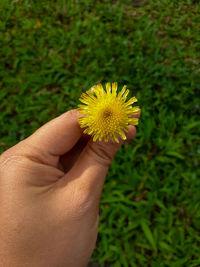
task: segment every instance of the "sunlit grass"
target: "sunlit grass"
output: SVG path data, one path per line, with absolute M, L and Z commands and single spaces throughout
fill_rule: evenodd
M 199 134 L 199 103 L 200 73 L 199 60 L 200 48 L 199 44 L 200 4 L 196 1 L 148 1 L 144 7 L 134 8 L 131 1 L 125 0 L 112 1 L 108 0 L 102 1 L 83 0 L 79 1 L 8 1 L 2 0 L 0 4 L 0 144 L 2 151 L 29 135 L 47 121 L 65 111 L 76 107 L 81 93 L 97 82 L 118 81 L 120 86 L 125 84 L 132 89 L 131 94 L 137 96 L 142 112 L 136 139 L 123 147 L 117 155 L 108 175 L 101 201 L 101 210 L 98 243 L 92 259 L 105 266 L 142 266 L 165 267 L 200 266 L 200 236 L 200 186 L 199 155 L 200 151 Z

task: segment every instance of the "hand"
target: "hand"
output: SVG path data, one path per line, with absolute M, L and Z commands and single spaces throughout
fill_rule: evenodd
M 99 200 L 104 182 L 105 176 L 115 154 L 123 143 L 122 141 L 118 144 L 100 142 L 94 143 L 88 136 L 84 136 L 77 120 L 80 115 L 76 110 L 71 110 L 46 124 L 29 137 L 3 153 L 0 157 L 0 258 L 2 267 L 67 267 L 86 267 L 94 248 L 97 236 Z M 133 138 L 136 133 L 135 127 L 131 126 L 126 138 Z

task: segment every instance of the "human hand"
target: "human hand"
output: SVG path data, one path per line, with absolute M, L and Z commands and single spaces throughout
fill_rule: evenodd
M 3 153 L 0 157 L 0 258 L 2 267 L 37 267 L 86 267 L 94 248 L 97 236 L 99 201 L 106 174 L 114 156 L 124 141 L 120 141 L 119 144 L 99 142 L 94 143 L 89 137 L 83 134 L 78 122 L 79 113 L 75 110 L 71 110 L 46 124 L 29 137 Z M 135 126 L 130 126 L 127 138 L 133 138 L 136 133 Z

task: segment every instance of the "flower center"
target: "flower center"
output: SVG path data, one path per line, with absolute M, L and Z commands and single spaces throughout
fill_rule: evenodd
M 112 111 L 108 109 L 107 109 L 103 111 L 103 118 L 106 119 L 112 115 Z

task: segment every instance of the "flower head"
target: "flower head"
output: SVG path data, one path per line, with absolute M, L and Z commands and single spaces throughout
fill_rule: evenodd
M 110 83 L 106 83 L 106 91 L 101 84 L 95 85 L 89 90 L 85 93 L 82 93 L 80 100 L 85 105 L 79 104 L 79 112 L 85 115 L 79 118 L 80 127 L 85 128 L 84 132 L 92 136 L 94 141 L 98 140 L 108 142 L 109 138 L 114 142 L 119 142 L 119 137 L 125 140 L 126 138 L 125 132 L 128 132 L 128 125 L 138 125 L 138 118 L 133 118 L 131 115 L 138 114 L 140 110 L 138 106 L 134 107 L 131 105 L 138 100 L 134 96 L 126 102 L 127 96 L 129 91 L 124 85 L 121 92 L 117 93 L 117 82 L 113 82 L 111 87 Z

